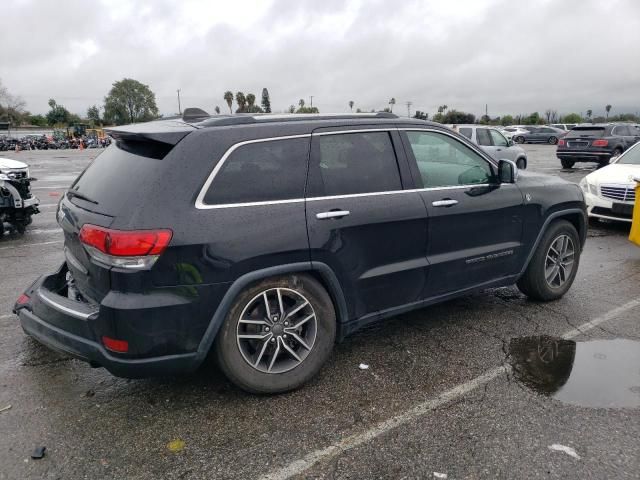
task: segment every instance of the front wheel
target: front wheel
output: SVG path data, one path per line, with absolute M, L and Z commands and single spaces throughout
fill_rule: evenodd
M 522 136 L 518 136 L 514 138 L 515 142 L 521 144 L 525 143 L 525 138 Z
M 316 374 L 328 358 L 333 347 L 336 331 L 336 316 L 331 298 L 321 284 L 308 275 L 301 274 L 263 280 L 244 290 L 237 298 L 216 338 L 214 347 L 218 363 L 227 377 L 240 388 L 252 393 L 280 393 L 298 388 Z
M 527 162 L 526 158 L 520 157 L 522 158 L 518 158 L 516 162 L 516 167 L 517 165 L 518 169 L 526 169 L 527 167 Z
M 561 298 L 570 288 L 575 278 L 578 269 L 580 256 L 580 242 L 578 234 L 574 226 L 566 220 L 559 220 L 552 223 L 544 234 L 524 274 L 517 282 L 518 288 L 526 295 L 534 300 L 549 301 Z

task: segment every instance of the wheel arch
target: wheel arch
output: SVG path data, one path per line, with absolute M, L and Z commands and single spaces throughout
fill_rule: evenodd
M 319 262 L 298 262 L 270 267 L 246 273 L 233 282 L 216 309 L 199 344 L 196 355 L 196 363 L 202 363 L 208 354 L 216 336 L 236 298 L 247 286 L 268 278 L 291 274 L 308 274 L 321 284 L 327 291 L 334 305 L 338 330 L 341 323 L 347 322 L 349 317 L 345 297 L 337 277 L 327 264 Z
M 520 272 L 520 276 L 523 275 L 529 264 L 543 236 L 549 227 L 554 221 L 561 220 L 568 220 L 576 229 L 580 239 L 581 248 L 583 248 L 585 243 L 588 225 L 587 223 L 586 214 L 582 209 L 576 208 L 570 208 L 557 211 L 549 214 L 542 226 Z

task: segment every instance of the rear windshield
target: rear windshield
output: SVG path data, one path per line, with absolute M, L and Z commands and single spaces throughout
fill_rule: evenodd
M 76 180 L 69 189 L 77 192 L 87 199 L 83 199 L 79 196 L 73 197 L 70 201 L 84 208 L 111 215 L 121 212 L 123 208 L 135 208 L 135 205 L 126 206 L 132 199 L 140 196 L 141 186 L 147 184 L 155 178 L 159 166 L 164 162 L 160 159 L 149 157 L 150 149 L 148 145 L 136 148 L 129 144 L 125 147 L 128 151 L 121 148 L 116 144 L 112 144 L 99 155 L 95 159 Z
M 588 126 L 590 127 L 575 127 L 569 131 L 568 137 L 573 137 L 588 136 L 595 137 L 600 137 L 604 135 L 605 129 L 604 127 L 594 127 Z

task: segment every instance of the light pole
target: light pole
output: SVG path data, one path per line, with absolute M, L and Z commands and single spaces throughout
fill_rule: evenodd
M 177 89 L 177 95 L 178 105 L 179 115 L 182 115 L 181 109 L 180 94 L 181 89 Z

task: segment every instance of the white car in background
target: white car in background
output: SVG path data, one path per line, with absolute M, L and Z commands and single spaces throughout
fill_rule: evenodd
M 514 126 L 509 126 L 507 127 L 503 127 L 500 129 L 501 133 L 507 137 L 507 139 L 512 140 L 514 136 L 522 135 L 530 133 L 528 132 L 530 131 L 523 129 L 525 128 Z
M 635 188 L 640 179 L 640 143 L 636 143 L 616 159 L 609 165 L 595 171 L 581 180 L 580 186 L 584 193 L 589 217 L 618 221 L 631 222 L 635 200 Z

